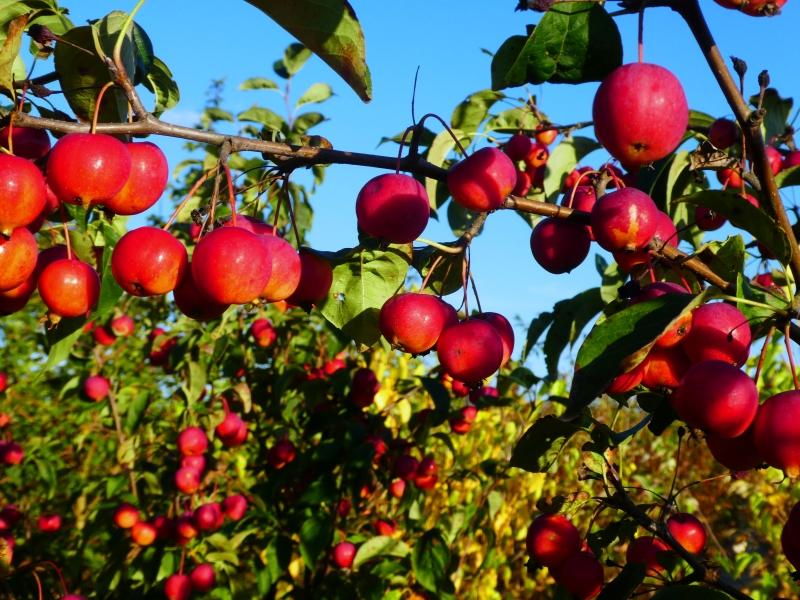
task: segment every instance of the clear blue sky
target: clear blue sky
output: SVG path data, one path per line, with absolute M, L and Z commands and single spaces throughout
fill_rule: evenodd
M 507 36 L 524 33 L 526 25 L 539 19 L 538 13 L 513 11 L 517 0 L 461 0 L 457 2 L 414 0 L 390 3 L 377 0 L 351 0 L 366 34 L 368 62 L 372 72 L 374 101 L 366 105 L 318 59 L 313 58 L 297 78 L 297 94 L 315 81 L 329 82 L 337 95 L 321 107 L 331 120 L 314 131 L 329 138 L 338 149 L 374 152 L 381 136 L 401 132 L 410 122 L 410 99 L 415 69 L 421 67 L 416 102 L 417 115 L 432 111 L 448 119 L 454 106 L 470 93 L 490 86 L 489 58 L 481 49 L 495 51 Z M 191 126 L 204 103 L 210 79 L 226 78 L 225 107 L 237 113 L 257 101 L 282 110 L 278 96 L 267 92 L 238 92 L 239 82 L 254 75 L 275 78 L 270 65 L 293 39 L 264 15 L 242 0 L 224 2 L 148 0 L 136 18 L 153 40 L 156 54 L 170 66 L 181 89 L 181 103 L 163 118 Z M 542 270 L 530 256 L 528 226 L 514 214 L 492 214 L 484 234 L 473 244 L 473 267 L 485 309 L 521 317 L 525 322 L 557 301 L 597 283 L 592 256 L 571 275 L 553 276 Z M 710 0 L 700 0 L 724 56 L 734 54 L 746 60 L 750 68 L 749 92 L 757 89 L 755 78 L 760 69 L 769 69 L 773 84 L 786 96 L 798 95 L 797 28 L 800 23 L 800 0 L 789 2 L 780 18 L 753 18 L 721 8 Z M 731 113 L 683 22 L 668 9 L 647 10 L 644 60 L 665 65 L 683 81 L 691 107 L 720 117 Z M 362 168 L 333 165 L 328 171 L 328 179 L 314 199 L 316 216 L 311 240 L 314 246 L 329 251 L 356 244 L 354 202 L 360 186 L 377 172 Z M 554 123 L 590 119 L 595 83 L 578 86 L 535 85 L 530 90 Z M 129 10 L 135 1 L 82 0 L 70 2 L 76 25 L 114 9 Z M 617 20 L 623 37 L 626 63 L 636 57 L 636 18 L 628 16 Z M 445 241 L 453 238 L 446 225 L 431 224 L 424 237 Z M 173 166 L 183 157 L 180 143 L 166 139 L 162 144 Z M 598 165 L 604 158 L 598 153 L 586 162 Z M 387 154 L 395 149 L 387 144 L 376 151 Z M 523 89 L 508 93 L 523 96 Z

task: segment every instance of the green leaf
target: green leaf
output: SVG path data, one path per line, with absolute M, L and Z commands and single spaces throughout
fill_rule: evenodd
M 788 238 L 777 222 L 762 210 L 755 207 L 736 193 L 713 190 L 708 190 L 683 197 L 678 201 L 708 208 L 723 215 L 736 227 L 749 232 L 760 242 L 772 251 L 778 260 L 785 264 L 789 261 L 791 254 L 791 248 Z
M 703 112 L 690 109 L 689 116 L 688 129 L 706 129 L 710 127 L 716 119 L 715 117 Z
M 104 250 L 100 267 L 101 285 L 98 302 L 92 315 L 92 319 L 101 322 L 110 314 L 117 305 L 123 291 L 113 276 L 111 270 L 111 263 L 112 251 L 121 236 L 120 231 L 107 221 L 103 221 L 101 229 Z
M 155 96 L 155 105 L 152 112 L 158 117 L 167 110 L 177 105 L 180 99 L 180 92 L 177 83 L 173 78 L 172 72 L 164 62 L 157 57 L 153 57 L 152 65 L 143 84 L 145 88 L 152 92 Z
M 559 301 L 553 308 L 553 322 L 547 333 L 544 344 L 545 359 L 549 378 L 555 380 L 558 375 L 558 365 L 561 355 L 568 344 L 574 343 L 584 328 L 602 309 L 604 305 L 599 288 L 591 288 L 570 299 Z
M 363 563 L 377 556 L 390 556 L 402 558 L 408 555 L 410 551 L 407 545 L 401 540 L 397 540 L 387 536 L 378 536 L 370 539 L 359 547 L 355 556 L 353 563 L 353 569 L 357 570 Z
M 23 33 L 28 21 L 28 15 L 21 15 L 12 20 L 8 25 L 0 52 L 0 90 L 7 92 L 9 96 L 13 99 L 15 98 L 14 82 L 17 62 Z
M 330 85 L 323 83 L 315 83 L 308 88 L 297 101 L 296 106 L 300 106 L 311 103 L 321 103 L 328 99 L 333 95 L 333 91 Z
M 600 291 L 603 302 L 608 303 L 618 299 L 618 292 L 620 288 L 625 282 L 627 276 L 621 272 L 617 263 L 612 263 L 606 266 L 602 274 L 602 283 Z
M 283 118 L 268 108 L 254 106 L 236 115 L 239 121 L 252 122 L 256 122 L 261 124 L 272 130 L 281 131 L 286 124 Z
M 468 134 L 472 134 L 478 131 L 479 126 L 486 118 L 491 107 L 498 101 L 504 98 L 504 94 L 498 92 L 493 90 L 482 90 L 472 94 L 456 106 L 451 117 L 451 128 L 463 131 Z
M 494 131 L 501 133 L 516 133 L 520 130 L 534 130 L 539 123 L 539 119 L 535 116 L 533 112 L 526 107 L 518 107 L 506 110 L 490 118 L 486 123 L 483 130 L 487 133 Z
M 261 89 L 274 90 L 278 90 L 279 86 L 272 80 L 262 77 L 254 77 L 246 80 L 240 84 L 239 89 L 244 91 L 247 90 L 257 90 Z
M 266 558 L 266 569 L 269 574 L 270 582 L 269 587 L 272 587 L 287 570 L 291 561 L 292 553 L 292 542 L 287 538 L 282 536 L 273 538 L 268 545 L 265 552 Z
M 302 135 L 306 133 L 311 128 L 325 121 L 326 119 L 323 114 L 316 112 L 308 112 L 300 115 L 295 119 L 292 125 L 292 130 L 295 134 Z
M 433 165 L 442 167 L 447 156 L 451 152 L 455 146 L 455 141 L 447 130 L 438 133 L 431 144 L 426 157 L 427 161 Z M 440 185 L 446 188 L 446 183 L 432 178 L 426 178 L 425 184 L 432 210 L 436 212 L 437 206 L 436 202 L 437 194 L 437 190 Z M 464 138 L 460 130 L 453 130 L 454 135 L 460 139 Z
M 601 147 L 596 141 L 587 137 L 577 136 L 563 139 L 555 148 L 547 160 L 544 184 L 544 189 L 548 202 L 555 202 L 556 197 L 560 194 L 565 178 L 576 166 L 580 160 L 588 154 Z
M 364 37 L 360 24 L 350 3 L 345 0 L 296 0 L 290 3 L 283 0 L 246 0 L 269 16 L 317 55 L 344 79 L 363 101 L 368 102 L 371 98 L 371 78 L 366 62 Z
M 424 279 L 434 262 L 438 261 L 435 269 L 428 282 L 428 288 L 438 295 L 447 295 L 454 292 L 462 287 L 462 262 L 464 257 L 461 253 L 455 254 L 441 251 L 431 246 L 427 246 L 421 249 L 414 251 L 413 266 Z
M 307 567 L 313 571 L 320 556 L 331 544 L 334 532 L 332 520 L 325 516 L 315 516 L 304 521 L 300 529 L 300 553 Z
M 515 35 L 506 39 L 492 57 L 491 68 L 491 84 L 493 90 L 497 90 L 520 86 L 526 83 L 527 67 L 531 48 L 528 44 L 529 38 L 522 35 Z
M 39 376 L 41 376 L 52 368 L 68 358 L 71 350 L 81 335 L 86 319 L 78 318 L 62 319 L 57 326 L 47 330 L 46 335 L 49 348 L 48 358 Z
M 454 201 L 450 201 L 447 206 L 447 213 L 448 223 L 454 235 L 459 237 L 469 230 L 475 220 L 479 215 L 479 213 L 468 210 L 460 204 Z M 482 225 L 479 232 L 483 230 Z
M 658 298 L 630 306 L 612 315 L 595 326 L 584 341 L 578 353 L 566 417 L 572 417 L 601 394 L 616 375 L 627 366 L 626 362 L 653 343 L 680 315 L 703 302 L 708 295 L 708 291 L 694 297 L 688 294 L 668 294 Z
M 535 318 L 531 322 L 528 329 L 525 344 L 522 350 L 521 358 L 520 360 L 524 362 L 531 351 L 537 342 L 542 333 L 552 324 L 554 316 L 553 312 L 545 312 L 540 314 Z
M 651 600 L 730 600 L 731 596 L 720 591 L 704 586 L 675 585 L 663 588 L 656 593 Z
M 370 347 L 380 339 L 380 332 L 378 328 L 378 319 L 380 308 L 404 283 L 410 262 L 410 246 L 393 245 L 385 250 L 354 249 L 333 260 L 333 281 L 328 297 L 319 308 L 325 318 L 333 325 L 360 344 Z
M 732 281 L 743 271 L 746 257 L 746 253 L 744 241 L 740 234 L 728 237 L 713 254 L 713 258 L 708 262 L 709 266 L 714 272 L 727 281 Z
M 573 435 L 582 429 L 577 424 L 560 420 L 557 416 L 549 415 L 537 420 L 525 433 L 514 448 L 510 462 L 511 466 L 535 473 L 545 473 L 553 466 L 563 448 Z
M 528 54 L 526 82 L 536 84 L 548 81 L 555 83 L 582 83 L 592 81 L 600 81 L 613 70 L 622 64 L 622 47 L 620 35 L 615 23 L 602 6 L 595 2 L 567 2 L 555 4 L 543 17 L 526 44 Z
M 56 42 L 54 54 L 55 66 L 64 95 L 72 111 L 83 120 L 91 120 L 94 110 L 96 97 L 100 88 L 111 80 L 107 67 L 94 52 L 94 42 L 91 26 L 82 26 L 70 30 L 62 36 L 66 43 Z M 107 90 L 100 108 L 99 118 L 100 122 L 124 122 L 127 118 L 128 103 L 122 91 L 115 87 Z M 110 55 L 113 50 L 114 39 L 100 38 L 106 53 Z M 123 44 L 128 50 L 126 67 L 135 65 L 130 44 Z M 80 50 L 74 46 L 87 50 L 91 53 Z M 128 74 L 132 76 L 136 73 L 132 71 Z
M 775 177 L 776 185 L 780 188 L 800 186 L 800 166 L 796 166 L 779 172 Z
M 448 575 L 448 569 L 451 558 L 451 554 L 443 535 L 438 529 L 434 528 L 422 535 L 414 546 L 411 557 L 412 568 L 417 582 L 424 588 L 434 593 L 441 592 L 450 593 L 454 589 Z
M 630 598 L 638 587 L 643 581 L 645 577 L 646 565 L 642 563 L 627 563 L 614 579 L 606 584 L 603 589 L 597 600 L 620 600 Z

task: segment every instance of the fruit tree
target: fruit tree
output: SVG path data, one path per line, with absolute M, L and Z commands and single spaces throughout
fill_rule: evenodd
M 763 69 L 755 75 L 743 59 L 723 54 L 713 37 L 714 15 L 734 10 L 743 25 L 756 18 L 778 23 L 796 9 L 785 0 L 521 1 L 516 8 L 531 24 L 491 53 L 490 86 L 465 98 L 448 118 L 415 109 L 404 131 L 374 132 L 391 151 L 376 153 L 318 134 L 333 87 L 319 81 L 295 95 L 298 74 L 314 54 L 364 102 L 372 96 L 365 30 L 348 0 L 246 0 L 260 15 L 296 38 L 273 64 L 274 78 L 253 76 L 240 83 L 242 93 L 277 91 L 279 100 L 232 113 L 218 81 L 194 127 L 172 122 L 182 89 L 137 17 L 145 0 L 76 25 L 58 0 L 0 1 L 0 326 L 0 597 L 5 598 L 561 598 L 796 598 L 800 552 L 800 385 L 793 352 L 800 341 L 800 212 L 791 195 L 800 178 L 791 101 Z M 473 244 L 500 214 L 523 218 L 539 283 L 567 277 L 594 253 L 596 284 L 538 315 L 505 315 L 481 299 L 473 267 Z M 316 194 L 334 169 L 362 172 L 363 187 L 336 207 L 359 228 L 351 247 L 327 252 L 309 243 Z M 675 44 L 695 45 L 718 85 L 713 91 L 687 88 L 668 65 L 645 61 L 645 24 L 676 15 Z M 594 97 L 570 123 L 554 123 L 527 86 L 592 86 Z M 618 18 L 638 21 L 638 58 L 624 63 Z M 692 108 L 702 93 L 723 96 L 730 108 L 715 116 Z M 429 239 L 433 219 L 449 226 L 446 238 Z M 163 146 L 182 139 L 180 163 Z

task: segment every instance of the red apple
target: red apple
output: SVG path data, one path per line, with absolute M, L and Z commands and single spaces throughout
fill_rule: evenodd
M 76 259 L 60 259 L 52 262 L 39 274 L 38 289 L 42 300 L 51 312 L 62 317 L 77 317 L 87 314 L 95 305 L 99 297 L 100 283 L 98 275 L 88 264 Z
M 658 538 L 651 536 L 638 537 L 631 541 L 626 551 L 626 562 L 630 564 L 636 564 L 638 563 L 646 565 L 646 574 L 653 577 L 665 571 L 665 567 L 663 567 L 659 561 L 659 557 L 666 553 L 672 552 L 670 547 Z
M 45 157 L 50 150 L 51 145 L 47 130 L 16 126 L 11 127 L 7 126 L 0 129 L 0 147 L 7 149 L 11 151 L 13 145 L 13 153 L 15 156 L 34 161 Z M 9 135 L 11 139 L 9 144 Z
M 229 304 L 221 304 L 211 300 L 200 289 L 195 282 L 190 263 L 187 267 L 180 282 L 173 291 L 173 297 L 177 308 L 186 316 L 197 321 L 210 321 L 219 318 L 229 308 Z
M 398 173 L 391 173 L 377 176 L 366 183 L 360 191 L 356 200 L 356 211 L 358 226 L 370 236 L 395 244 L 404 244 L 412 242 L 420 236 L 426 227 L 430 214 L 430 202 L 425 189 L 417 180 L 410 176 Z
M 56 514 L 51 514 L 47 515 L 41 515 L 38 519 L 37 525 L 40 532 L 45 533 L 54 533 L 60 530 L 62 525 L 62 519 L 60 515 Z
M 769 465 L 783 470 L 788 476 L 793 478 L 800 475 L 800 392 L 794 391 L 786 391 L 769 397 L 759 408 L 754 427 L 754 434 L 755 446 L 759 456 Z
M 258 318 L 253 321 L 250 328 L 251 334 L 259 347 L 266 348 L 270 346 L 275 342 L 277 335 L 270 321 L 265 318 Z
M 216 585 L 216 576 L 213 565 L 209 563 L 203 563 L 196 566 L 189 575 L 193 591 L 203 593 L 210 591 Z
M 83 386 L 84 395 L 90 400 L 95 402 L 99 402 L 107 396 L 110 389 L 110 384 L 109 380 L 102 376 L 98 375 L 92 375 L 85 380 Z
M 7 236 L 11 234 L 14 229 L 26 226 L 34 222 L 44 209 L 46 202 L 46 190 L 44 178 L 38 168 L 31 162 L 23 158 L 0 153 L 0 233 Z
M 261 240 L 267 249 L 267 253 L 271 258 L 271 274 L 261 293 L 260 297 L 270 302 L 278 302 L 288 298 L 296 291 L 301 279 L 301 259 L 299 255 L 291 245 L 283 239 L 274 235 L 262 235 Z
M 286 299 L 290 304 L 307 308 L 323 302 L 327 297 L 333 281 L 333 270 L 331 265 L 326 259 L 307 248 L 301 248 L 298 253 L 301 262 L 300 279 L 295 291 Z
M 104 200 L 103 204 L 108 209 L 119 215 L 133 215 L 143 212 L 155 204 L 162 194 L 166 186 L 168 178 L 168 166 L 166 158 L 158 146 L 149 142 L 131 142 L 126 144 L 131 160 L 131 167 L 130 174 L 121 190 L 111 197 Z
M 434 347 L 442 332 L 449 322 L 451 317 L 445 302 L 432 294 L 408 292 L 399 294 L 387 300 L 381 308 L 379 319 L 379 329 L 390 344 L 412 354 L 419 354 L 427 351 Z
M 512 161 L 516 162 L 524 160 L 528 155 L 532 146 L 531 138 L 523 134 L 514 134 L 502 147 L 503 150 Z
M 646 194 L 635 188 L 628 187 L 608 193 L 598 199 L 591 213 L 591 227 L 596 240 L 600 246 L 611 252 L 627 250 L 634 251 L 642 249 L 650 242 L 656 231 L 659 218 L 659 211 L 652 199 Z
M 719 360 L 738 366 L 743 365 L 748 357 L 752 338 L 750 329 L 746 316 L 734 306 L 721 302 L 704 304 L 693 311 L 691 329 L 684 339 L 683 346 L 690 359 L 695 363 L 710 360 Z
M 559 274 L 570 272 L 582 263 L 588 255 L 590 248 L 590 236 L 586 226 L 560 218 L 549 218 L 542 219 L 531 232 L 530 243 L 532 254 L 537 263 L 550 273 Z
M 157 540 L 157 531 L 154 525 L 144 521 L 138 521 L 131 529 L 131 538 L 137 545 L 144 546 L 152 545 Z
M 602 564 L 591 552 L 581 551 L 570 555 L 559 567 L 555 568 L 553 575 L 556 582 L 576 598 L 580 600 L 589 600 L 595 597 L 601 592 L 604 581 L 604 572 Z
M 552 568 L 557 567 L 563 563 L 572 555 L 578 552 L 581 546 L 581 538 L 577 529 L 564 515 L 556 514 L 540 515 L 533 521 L 528 530 L 526 540 L 526 547 L 529 555 L 540 564 Z
M 437 354 L 443 369 L 454 378 L 471 385 L 476 385 L 499 369 L 503 358 L 503 344 L 502 339 L 494 327 L 484 321 L 477 319 L 469 319 L 449 327 L 442 332 L 437 344 Z
M 708 135 L 709 139 L 714 146 L 720 149 L 727 149 L 738 141 L 740 137 L 740 131 L 736 122 L 726 118 L 719 118 L 714 121 L 710 127 Z
M 131 156 L 125 144 L 112 136 L 103 134 L 81 133 L 72 133 L 64 136 L 58 140 L 51 150 L 47 165 L 47 183 L 61 202 L 87 205 L 102 204 L 113 197 L 123 188 L 131 173 Z
M 200 427 L 188 427 L 181 431 L 178 437 L 177 444 L 179 452 L 184 456 L 201 455 L 205 453 L 208 445 L 208 439 L 205 433 Z
M 131 529 L 140 519 L 140 515 L 138 509 L 131 505 L 124 502 L 123 504 L 119 505 L 115 511 L 113 519 L 116 526 L 123 529 Z
M 37 266 L 38 247 L 33 235 L 26 227 L 17 227 L 8 238 L 0 234 L 0 275 L 0 292 L 12 290 L 22 285 L 30 278 Z
M 193 494 L 199 490 L 201 483 L 201 473 L 195 469 L 186 467 L 182 467 L 176 471 L 174 479 L 175 481 L 176 488 L 183 493 L 189 495 Z
M 706 534 L 705 529 L 701 522 L 695 517 L 686 513 L 677 513 L 669 517 L 666 523 L 666 527 L 671 536 L 688 552 L 693 554 L 697 554 L 701 552 L 705 546 L 706 542 Z
M 244 517 L 248 505 L 247 500 L 243 495 L 237 494 L 228 497 L 223 501 L 222 506 L 223 512 L 227 518 L 233 521 L 239 521 Z
M 113 277 L 126 292 L 136 296 L 151 296 L 165 294 L 175 289 L 183 277 L 188 267 L 188 258 L 186 249 L 180 241 L 165 230 L 154 227 L 146 226 L 129 231 L 119 241 L 112 252 L 111 265 Z
M 173 574 L 165 580 L 164 591 L 167 600 L 188 600 L 191 594 L 192 588 L 190 577 L 184 574 Z
M 126 337 L 132 335 L 135 330 L 135 323 L 132 317 L 128 315 L 122 315 L 115 317 L 111 320 L 110 325 L 113 334 L 119 337 Z
M 597 138 L 608 151 L 624 165 L 632 166 L 649 164 L 668 155 L 678 146 L 687 128 L 689 112 L 686 97 L 679 81 L 670 71 L 658 65 L 643 63 L 631 63 L 619 67 L 604 79 L 597 91 L 593 106 L 593 121 Z
M 352 566 L 356 551 L 355 545 L 349 542 L 341 542 L 333 548 L 332 556 L 334 564 L 341 569 L 348 569 Z
M 503 202 L 513 189 L 516 183 L 516 169 L 511 159 L 497 148 L 483 148 L 457 163 L 449 170 L 447 182 L 450 193 L 455 201 L 469 210 L 484 212 L 500 208 Z

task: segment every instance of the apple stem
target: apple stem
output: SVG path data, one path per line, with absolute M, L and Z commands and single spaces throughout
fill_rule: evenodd
M 97 126 L 100 109 L 102 101 L 107 90 L 115 84 L 113 81 L 108 81 L 100 90 L 96 98 L 95 103 L 92 120 L 90 131 L 92 134 L 96 133 Z
M 404 132 L 401 138 L 399 145 L 397 157 L 397 163 L 396 167 L 395 172 L 399 174 L 401 169 L 402 151 L 403 151 L 408 134 L 412 132 L 412 143 L 416 137 L 416 133 L 418 130 L 416 125 L 412 126 L 409 126 Z M 410 146 L 409 152 L 412 153 L 412 149 Z
M 237 225 L 237 218 L 235 194 L 234 190 L 233 179 L 229 165 L 228 165 L 227 160 L 223 165 L 226 176 L 229 201 L 232 217 L 232 224 L 235 228 Z
M 483 312 L 476 285 L 474 277 L 471 271 L 469 273 L 469 277 L 471 285 L 478 309 L 479 314 Z
M 757 385 L 763 365 L 765 361 L 766 355 L 776 328 L 774 325 L 771 325 L 765 338 L 763 343 L 753 380 L 756 385 Z
M 417 126 L 421 129 L 424 122 L 427 118 L 433 118 L 440 122 L 442 125 L 448 132 L 454 141 L 456 146 L 462 154 L 466 156 L 466 152 L 459 139 L 458 138 L 446 122 L 440 116 L 433 113 L 428 113 L 421 118 Z
M 784 328 L 784 339 L 788 357 L 792 374 L 795 391 L 800 390 L 800 381 L 798 380 L 798 376 L 796 368 L 790 336 L 790 326 L 787 322 Z
M 590 170 L 580 174 L 575 184 L 572 188 L 570 196 L 568 202 L 566 206 L 572 208 L 574 197 L 576 193 L 577 188 L 579 187 L 582 180 L 594 174 L 599 174 L 600 172 L 596 170 Z
M 644 44 L 643 40 L 644 30 L 644 14 L 646 6 L 648 2 L 646 0 L 642 2 L 639 8 L 638 15 L 638 63 L 644 63 Z
M 443 259 L 442 255 L 436 256 L 436 258 L 424 278 L 421 285 L 420 292 L 424 291 L 428 284 L 429 280 L 433 273 L 435 269 L 440 263 Z
M 443 252 L 450 254 L 460 254 L 463 250 L 463 246 L 451 246 L 445 245 L 425 238 L 419 237 L 415 241 L 435 248 Z
M 647 261 L 649 276 L 650 274 L 651 283 L 656 283 L 657 279 L 654 269 L 651 255 L 648 252 L 647 257 Z
M 221 395 L 219 398 L 223 406 L 224 412 L 226 416 L 230 413 L 229 405 L 225 396 Z
M 465 254 L 462 261 L 462 274 L 463 296 L 463 305 L 465 314 L 468 318 L 469 315 L 468 300 L 468 284 L 469 264 L 467 255 Z
M 67 218 L 63 203 L 59 203 L 60 214 L 62 219 L 63 233 L 65 239 L 65 243 L 67 251 L 67 259 L 72 260 L 73 256 L 70 239 L 69 233 L 69 229 L 67 223 Z
M 44 560 L 39 564 L 50 566 L 55 572 L 61 584 L 64 597 L 69 593 L 67 585 L 62 572 L 60 568 L 53 562 L 49 560 Z
M 179 565 L 179 571 L 178 573 L 182 575 L 184 571 L 185 562 L 186 554 L 186 547 L 184 546 L 182 550 Z
M 299 249 L 301 246 L 301 239 L 296 221 L 289 190 L 289 174 L 287 173 L 284 177 L 283 190 L 285 197 L 287 210 L 289 218 L 294 234 L 297 246 Z
M 38 575 L 35 570 L 30 571 L 36 582 L 38 593 L 38 598 L 39 600 L 43 600 L 44 598 L 42 584 L 39 576 Z
M 171 215 L 165 224 L 162 228 L 163 230 L 167 231 L 174 222 L 179 214 L 184 208 L 201 186 L 207 181 L 211 174 L 217 171 L 218 165 L 203 173 L 192 186 L 185 197 Z

